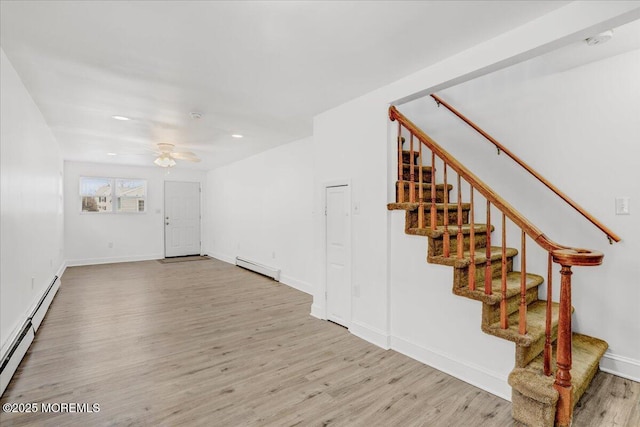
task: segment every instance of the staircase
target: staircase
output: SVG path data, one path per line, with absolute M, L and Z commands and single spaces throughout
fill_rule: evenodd
M 398 121 L 398 180 L 396 184 L 396 203 L 389 203 L 388 210 L 405 210 L 405 233 L 424 237 L 428 239 L 427 263 L 451 266 L 453 294 L 479 301 L 482 305 L 481 328 L 484 332 L 515 343 L 515 367 L 507 379 L 512 388 L 513 419 L 530 426 L 570 426 L 573 410 L 598 370 L 600 360 L 608 346 L 603 340 L 571 332 L 571 267 L 600 265 L 603 255 L 598 252 L 561 246 L 551 241 L 520 214 L 392 106 L 389 118 Z M 526 271 L 526 245 L 527 237 L 548 252 L 548 269 L 546 277 Z M 547 295 L 552 295 L 552 266 L 554 262 L 561 265 L 561 295 L 559 303 L 539 299 L 539 288 L 547 283 Z M 509 220 L 522 229 L 521 248 L 506 247 L 505 220 Z M 485 223 L 475 223 L 477 205 L 473 199 L 481 196 L 487 207 Z M 492 225 L 491 220 L 497 209 L 501 213 L 497 226 Z M 523 271 L 514 271 L 514 259 L 518 260 Z M 455 187 L 447 181 L 454 171 Z M 462 181 L 465 185 L 467 197 L 463 197 Z M 452 195 L 456 195 L 457 201 L 451 202 Z M 439 174 L 435 174 L 436 162 Z

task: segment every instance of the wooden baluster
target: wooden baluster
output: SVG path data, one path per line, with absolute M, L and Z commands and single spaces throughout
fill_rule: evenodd
M 556 420 L 556 425 L 564 427 L 571 425 L 571 421 L 573 409 L 571 376 L 572 358 L 571 295 L 571 277 L 572 273 L 570 265 L 562 265 L 560 273 L 561 275 L 561 288 L 560 292 L 558 329 L 557 342 L 557 354 L 556 359 L 557 365 L 557 369 L 554 387 L 559 392 L 559 398 L 557 403 Z
M 415 174 L 414 143 L 414 136 L 411 132 L 410 139 L 410 149 L 409 160 L 410 164 L 409 169 L 409 177 L 410 185 L 409 196 L 409 200 L 411 203 L 415 203 Z
M 400 122 L 398 122 L 398 183 L 397 198 L 398 203 L 404 203 L 404 188 L 403 169 L 402 134 L 402 128 Z
M 422 142 L 419 142 L 419 198 L 418 221 L 418 228 L 424 228 L 424 215 L 425 211 L 424 206 L 423 181 L 423 172 L 422 149 Z
M 457 223 L 458 227 L 457 240 L 457 259 L 463 259 L 464 240 L 462 230 L 462 198 L 461 181 L 461 177 L 459 173 L 457 176 L 457 212 Z
M 506 215 L 502 212 L 502 243 L 501 250 L 502 248 L 501 269 L 501 290 L 500 313 L 500 324 L 502 329 L 508 329 L 507 306 L 507 268 L 506 245 Z
M 523 229 L 521 236 L 521 270 L 520 293 L 519 320 L 519 334 L 525 335 L 527 331 L 527 320 L 526 313 L 527 315 L 526 292 L 527 292 L 526 285 L 527 281 L 526 274 L 526 234 Z
M 549 252 L 548 257 L 547 291 L 546 312 L 545 339 L 544 358 L 544 374 L 547 376 L 551 376 L 552 372 L 551 366 L 552 350 L 551 338 L 552 330 L 551 326 L 552 314 L 552 256 Z
M 449 200 L 447 178 L 447 164 L 443 160 L 443 167 L 444 189 L 444 212 L 443 216 L 444 220 L 443 250 L 444 257 L 450 257 L 450 238 L 448 224 L 449 226 L 449 217 L 448 204 Z
M 431 175 L 432 173 L 431 182 L 431 196 L 430 219 L 430 226 L 431 230 L 435 230 L 436 228 L 437 211 L 436 208 L 436 189 L 435 178 L 436 174 L 435 161 L 435 154 L 432 150 L 431 159 L 431 164 L 432 168 Z
M 485 295 L 492 295 L 492 281 L 491 258 L 491 208 L 490 210 L 491 205 L 489 200 L 487 200 L 487 206 L 486 225 L 487 229 L 486 236 L 487 243 L 486 244 L 486 255 L 485 278 Z
M 473 291 L 476 289 L 475 277 L 476 273 L 475 256 L 475 237 L 474 198 L 474 191 L 473 186 L 470 185 L 470 263 L 468 271 L 469 283 L 469 289 Z

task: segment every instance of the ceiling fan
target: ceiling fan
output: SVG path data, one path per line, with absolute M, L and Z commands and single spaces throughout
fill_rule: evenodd
M 185 160 L 193 162 L 201 162 L 197 155 L 191 152 L 180 152 L 174 151 L 174 144 L 164 143 L 158 143 L 159 156 L 153 161 L 158 166 L 166 168 L 176 166 L 176 160 Z

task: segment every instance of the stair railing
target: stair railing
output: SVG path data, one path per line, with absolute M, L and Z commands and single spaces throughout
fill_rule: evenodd
M 548 253 L 547 295 L 544 357 L 544 373 L 548 376 L 552 375 L 552 282 L 552 262 L 561 265 L 561 285 L 558 315 L 557 349 L 556 362 L 557 367 L 554 387 L 559 393 L 556 420 L 557 425 L 564 426 L 570 425 L 573 410 L 571 376 L 571 343 L 572 339 L 571 316 L 571 266 L 596 266 L 601 264 L 604 256 L 601 252 L 561 245 L 551 240 L 547 236 L 474 174 L 401 113 L 393 105 L 389 109 L 389 120 L 398 122 L 398 176 L 397 199 L 399 203 L 416 203 L 415 184 L 415 159 L 419 167 L 418 212 L 418 228 L 425 228 L 424 217 L 427 208 L 423 190 L 423 178 L 422 143 L 431 151 L 431 168 L 429 212 L 430 216 L 429 228 L 435 232 L 437 214 L 436 157 L 442 162 L 444 212 L 443 219 L 443 257 L 451 257 L 450 232 L 456 233 L 456 253 L 453 258 L 461 265 L 465 265 L 462 217 L 462 179 L 470 186 L 469 235 L 469 257 L 468 286 L 471 291 L 476 291 L 476 253 L 474 192 L 481 194 L 486 199 L 486 261 L 484 267 L 484 295 L 492 295 L 492 260 L 501 261 L 501 271 L 500 328 L 508 329 L 507 300 L 507 275 L 506 222 L 507 218 L 521 230 L 521 260 L 520 297 L 518 311 L 518 333 L 524 336 L 527 332 L 526 317 L 527 313 L 526 240 L 527 235 Z M 457 173 L 457 231 L 449 231 L 449 185 L 446 178 L 448 168 Z M 491 205 L 501 212 L 502 231 L 501 252 L 498 257 L 492 256 L 491 241 Z M 403 129 L 409 133 L 409 181 L 404 179 L 403 144 L 406 140 L 403 135 Z M 416 138 L 419 144 L 417 153 L 413 145 Z M 408 198 L 405 192 L 405 185 L 408 181 Z
M 467 124 L 489 141 L 497 148 L 498 155 L 503 152 L 543 184 L 567 203 L 598 228 L 605 233 L 610 243 L 619 242 L 621 238 L 592 215 L 565 194 L 526 163 L 490 135 L 469 119 L 435 94 L 430 95 L 436 102 L 438 106 L 442 105 Z

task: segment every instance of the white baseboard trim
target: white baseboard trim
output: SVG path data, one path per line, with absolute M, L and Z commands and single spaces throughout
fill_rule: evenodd
M 34 307 L 31 312 L 31 321 L 35 334 L 38 330 L 47 313 L 50 306 L 61 285 L 61 280 L 59 276 L 56 280 L 39 307 L 37 306 Z
M 58 272 L 51 283 L 45 288 L 32 305 L 22 319 L 22 325 L 16 332 L 2 347 L 0 360 L 2 364 L 0 368 L 0 396 L 3 394 L 11 379 L 34 339 L 40 325 L 44 319 L 53 300 L 61 284 L 61 276 L 66 268 L 66 263 L 63 263 L 58 270 Z
M 428 349 L 416 344 L 395 336 L 391 336 L 391 348 L 403 354 L 479 388 L 506 400 L 511 402 L 511 388 L 507 382 L 508 378 L 506 377 L 469 362 L 458 360 L 451 356 L 435 350 Z
M 326 318 L 324 314 L 324 309 L 316 304 L 312 304 L 311 309 L 310 315 L 318 319 L 322 320 L 326 320 Z
M 63 261 L 56 274 L 59 277 L 57 278 L 62 278 L 63 275 L 68 265 L 66 261 Z
M 3 394 L 15 372 L 34 339 L 35 335 L 33 328 L 29 326 L 24 337 L 9 359 L 9 361 L 0 374 L 0 397 Z
M 309 283 L 292 277 L 284 274 L 281 274 L 279 282 L 310 295 L 313 295 L 313 286 Z
M 235 257 L 222 254 L 218 253 L 209 252 L 208 251 L 207 256 L 214 258 L 227 263 L 235 265 Z
M 164 254 L 153 254 L 149 255 L 141 255 L 133 256 L 113 257 L 82 259 L 66 260 L 66 266 L 70 267 L 77 266 L 93 265 L 106 264 L 128 262 L 132 262 L 153 260 L 164 259 Z
M 279 282 L 310 295 L 313 295 L 313 285 L 307 282 L 300 280 L 288 275 L 280 273 Z M 229 256 L 224 254 L 211 252 L 207 252 L 206 255 L 224 262 L 235 265 L 236 263 L 236 258 L 233 256 Z
M 386 332 L 362 323 L 357 321 L 352 320 L 349 329 L 350 333 L 373 344 L 386 350 L 390 349 L 390 341 L 389 336 Z
M 600 362 L 600 369 L 605 372 L 624 378 L 634 381 L 640 382 L 640 361 L 608 352 L 606 352 Z

